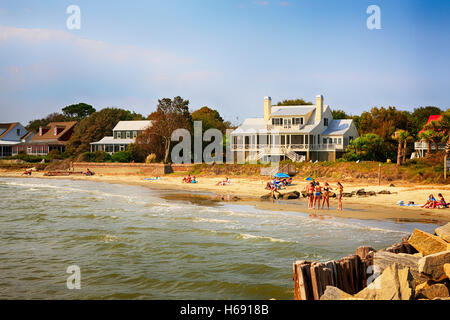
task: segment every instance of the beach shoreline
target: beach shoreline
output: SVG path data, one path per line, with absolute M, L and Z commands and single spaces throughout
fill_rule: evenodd
M 450 221 L 450 209 L 425 209 L 418 207 L 402 207 L 396 204 L 400 200 L 421 203 L 420 199 L 425 199 L 431 193 L 436 194 L 441 191 L 445 196 L 450 193 L 450 186 L 414 185 L 408 185 L 400 187 L 378 186 L 367 184 L 344 184 L 345 192 L 363 189 L 371 191 L 389 190 L 392 194 L 378 194 L 374 196 L 354 196 L 350 198 L 343 198 L 344 211 L 337 211 L 337 200 L 330 197 L 330 210 L 307 209 L 307 199 L 301 197 L 294 200 L 286 200 L 264 201 L 259 198 L 270 192 L 264 189 L 265 183 L 268 179 L 264 177 L 232 177 L 230 185 L 220 186 L 214 185 L 225 177 L 213 176 L 197 176 L 199 182 L 195 184 L 181 183 L 182 176 L 176 175 L 165 175 L 159 180 L 145 180 L 145 176 L 135 175 L 126 175 L 62 176 L 44 176 L 44 172 L 33 172 L 32 176 L 25 176 L 19 171 L 2 170 L 0 174 L 1 178 L 29 178 L 82 180 L 140 186 L 160 191 L 174 201 L 198 201 L 203 198 L 213 201 L 246 205 L 250 205 L 263 210 L 300 212 L 305 214 L 309 214 L 311 218 L 323 219 L 329 217 L 378 220 L 393 220 L 399 222 L 414 222 L 440 224 Z M 302 191 L 306 182 L 302 181 L 286 188 L 280 192 Z M 329 181 L 330 185 L 334 187 L 335 183 Z

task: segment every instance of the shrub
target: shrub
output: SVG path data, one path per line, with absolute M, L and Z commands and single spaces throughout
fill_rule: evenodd
M 120 151 L 116 153 L 115 153 L 111 156 L 111 160 L 114 162 L 119 162 L 124 163 L 131 162 L 132 157 L 132 153 L 129 151 Z
M 82 161 L 89 162 L 106 162 L 111 161 L 111 155 L 108 153 L 100 151 L 95 151 L 97 152 L 87 152 L 82 154 Z
M 62 153 L 57 150 L 51 150 L 47 155 L 46 159 L 47 158 L 50 161 L 55 159 L 59 160 L 63 159 Z

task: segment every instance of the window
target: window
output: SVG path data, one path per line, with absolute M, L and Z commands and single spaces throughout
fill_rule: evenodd
M 324 126 L 328 126 L 328 118 L 324 118 Z
M 121 132 L 116 132 L 117 139 L 121 139 Z
M 323 144 L 327 144 L 327 138 L 323 138 Z
M 137 131 L 133 131 L 133 138 L 136 138 L 137 136 Z
M 291 119 L 284 119 L 284 128 L 291 128 Z
M 334 138 L 334 144 L 337 144 L 337 138 Z
M 282 125 L 282 119 L 280 118 L 272 118 L 272 125 Z
M 129 139 L 130 137 L 130 133 L 128 130 L 126 133 L 126 138 Z
M 338 144 L 342 144 L 342 138 L 338 138 Z
M 299 125 L 300 123 L 300 118 L 292 118 L 292 124 L 295 125 Z
M 17 129 L 16 132 L 17 132 L 17 136 L 20 136 L 20 129 Z

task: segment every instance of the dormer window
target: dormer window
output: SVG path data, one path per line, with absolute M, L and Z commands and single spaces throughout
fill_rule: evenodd
M 328 126 L 328 118 L 324 118 L 324 126 Z
M 272 118 L 272 125 L 276 126 L 278 125 L 282 125 L 282 118 Z
M 20 136 L 20 129 L 16 129 L 17 135 L 18 136 Z

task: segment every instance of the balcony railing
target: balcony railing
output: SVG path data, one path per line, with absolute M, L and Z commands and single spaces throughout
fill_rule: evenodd
M 344 144 L 316 144 L 312 145 L 308 144 L 302 144 L 280 145 L 275 145 L 273 144 L 269 146 L 265 145 L 238 144 L 236 145 L 232 145 L 231 149 L 235 151 L 238 150 L 256 150 L 261 151 L 263 150 L 269 152 L 278 152 L 282 153 L 286 152 L 290 150 L 295 151 L 327 151 L 344 150 L 345 148 Z
M 414 147 L 417 150 L 421 150 L 419 149 L 427 150 L 428 148 L 428 144 L 430 143 L 423 141 L 419 141 L 421 142 L 415 142 Z M 445 150 L 446 146 L 445 144 L 438 144 L 438 148 L 441 150 Z M 433 143 L 430 144 L 430 149 L 433 150 L 434 150 L 435 146 L 435 144 Z

